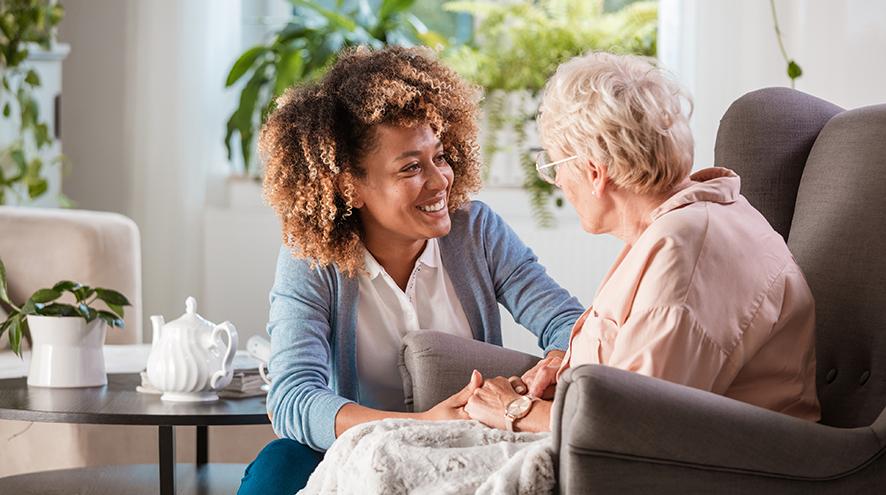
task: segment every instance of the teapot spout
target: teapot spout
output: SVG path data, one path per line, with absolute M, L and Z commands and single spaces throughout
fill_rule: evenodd
M 160 337 L 161 329 L 165 323 L 163 315 L 155 315 L 150 317 L 152 324 L 152 351 L 158 347 Z

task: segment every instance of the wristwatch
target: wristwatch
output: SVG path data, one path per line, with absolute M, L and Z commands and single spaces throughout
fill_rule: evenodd
M 526 416 L 530 411 L 534 402 L 537 398 L 529 395 L 525 395 L 517 398 L 510 402 L 505 408 L 505 418 L 507 430 L 513 432 L 514 430 L 514 422 Z

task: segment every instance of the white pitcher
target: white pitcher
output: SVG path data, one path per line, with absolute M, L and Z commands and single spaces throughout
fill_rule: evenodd
M 233 324 L 227 321 L 218 325 L 209 322 L 196 313 L 196 300 L 189 296 L 186 301 L 186 313 L 178 319 L 165 324 L 162 315 L 151 316 L 153 331 L 152 349 L 148 359 L 147 368 L 148 379 L 154 387 L 163 392 L 162 400 L 188 402 L 218 400 L 217 393 L 231 382 L 233 375 L 233 359 L 238 346 L 238 334 Z M 221 338 L 222 333 L 227 335 L 227 345 Z

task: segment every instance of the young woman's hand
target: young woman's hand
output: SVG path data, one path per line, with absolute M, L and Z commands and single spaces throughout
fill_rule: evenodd
M 445 420 L 470 419 L 464 408 L 472 394 L 483 385 L 483 376 L 475 369 L 472 373 L 470 381 L 463 389 L 450 397 L 444 400 L 429 410 L 419 415 L 420 419 L 431 420 Z
M 515 391 L 521 394 L 528 394 L 535 397 L 545 399 L 552 399 L 554 395 L 556 384 L 556 375 L 562 363 L 565 352 L 557 350 L 551 351 L 540 361 L 532 368 L 524 373 L 521 377 L 511 377 L 509 380 Z

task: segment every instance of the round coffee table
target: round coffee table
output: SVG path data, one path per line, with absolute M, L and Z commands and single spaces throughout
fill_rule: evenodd
M 175 426 L 197 426 L 196 469 L 188 472 L 186 467 L 179 466 L 179 471 L 187 471 L 187 485 L 195 485 L 200 493 L 206 492 L 202 488 L 217 485 L 208 480 L 214 470 L 222 472 L 221 466 L 208 466 L 208 426 L 233 425 L 256 425 L 269 423 L 264 396 L 240 399 L 223 399 L 208 403 L 173 403 L 161 401 L 159 395 L 138 393 L 135 389 L 140 383 L 139 374 L 110 374 L 107 385 L 102 387 L 66 389 L 28 387 L 25 378 L 0 379 L 0 419 L 47 422 L 94 424 L 143 425 L 158 425 L 159 447 L 158 477 L 160 494 L 175 494 L 176 471 L 175 456 Z M 5 479 L 23 487 L 24 481 L 41 484 L 62 476 L 66 479 L 102 479 L 87 474 L 97 468 L 40 472 L 0 479 L 0 488 L 4 487 Z M 125 477 L 127 468 L 100 468 Z M 236 486 L 226 487 L 220 491 L 230 493 L 236 490 Z M 144 475 L 146 467 L 133 468 Z

